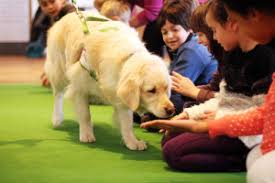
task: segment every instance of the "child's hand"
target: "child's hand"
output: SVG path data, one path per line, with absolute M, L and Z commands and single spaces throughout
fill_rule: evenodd
M 205 111 L 204 114 L 202 114 L 199 118 L 199 120 L 211 120 L 215 119 L 216 112 L 214 111 Z
M 171 120 L 178 120 L 189 119 L 188 113 L 184 112 L 181 113 L 173 117 Z
M 200 121 L 200 122 L 192 120 L 152 120 L 154 121 L 149 121 L 141 124 L 140 127 L 143 128 L 156 127 L 154 128 L 164 129 L 169 132 L 184 132 L 189 131 L 187 132 L 203 133 L 208 131 L 208 125 L 207 121 Z
M 173 127 L 169 124 L 170 120 L 152 120 L 154 121 L 149 121 L 145 122 L 140 125 L 141 128 L 148 128 L 153 127 L 158 128 L 164 130 L 171 130 L 172 128 Z
M 195 99 L 196 99 L 200 90 L 199 88 L 195 86 L 193 82 L 188 78 L 181 75 L 176 72 L 172 72 L 172 77 L 171 75 L 172 83 L 172 90 L 176 91 L 176 92 L 181 94 L 181 95 Z
M 40 77 L 40 78 L 42 82 L 42 86 L 46 87 L 50 87 L 50 83 L 45 73 L 46 72 L 43 72 Z

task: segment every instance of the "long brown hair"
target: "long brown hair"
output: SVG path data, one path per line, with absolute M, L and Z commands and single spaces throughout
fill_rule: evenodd
M 213 32 L 210 27 L 206 24 L 205 18 L 207 11 L 208 4 L 204 4 L 202 5 L 201 5 L 195 9 L 191 17 L 191 27 L 194 32 L 201 32 L 205 34 L 209 42 L 209 50 L 214 57 L 219 61 L 221 61 L 223 56 L 223 49 L 219 43 L 213 38 Z

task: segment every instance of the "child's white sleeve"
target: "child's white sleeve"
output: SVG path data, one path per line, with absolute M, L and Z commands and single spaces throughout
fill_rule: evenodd
M 205 102 L 198 105 L 193 106 L 189 108 L 184 109 L 184 113 L 185 111 L 188 115 L 190 120 L 191 119 L 195 119 L 195 120 L 200 118 L 204 113 L 206 111 L 216 111 L 218 107 L 219 98 L 217 97 L 210 99 Z

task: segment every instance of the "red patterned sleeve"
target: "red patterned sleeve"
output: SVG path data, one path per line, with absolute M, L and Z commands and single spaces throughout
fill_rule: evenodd
M 265 100 L 264 104 L 260 107 L 242 114 L 236 115 L 229 115 L 224 117 L 220 119 L 209 122 L 209 134 L 212 138 L 213 137 L 221 135 L 227 135 L 233 137 L 250 135 L 254 135 L 261 134 L 263 131 L 264 126 L 266 121 L 268 121 L 272 118 L 273 120 L 273 114 L 275 114 L 275 74 L 273 74 L 273 81 L 271 85 L 268 93 L 265 99 Z
M 226 135 L 232 137 L 244 136 L 249 135 L 254 135 L 261 134 L 263 129 L 264 121 L 264 106 L 263 106 L 256 109 L 242 114 L 236 115 L 229 115 L 214 121 L 209 122 L 209 133 L 210 137 L 213 137 L 221 135 Z

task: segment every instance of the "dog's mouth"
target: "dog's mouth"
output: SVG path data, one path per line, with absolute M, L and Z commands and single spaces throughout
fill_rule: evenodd
M 168 118 L 174 115 L 175 111 L 175 109 L 173 108 L 168 108 L 164 110 L 166 111 L 162 114 L 154 112 L 149 110 L 144 106 L 140 105 L 138 109 L 134 112 L 136 112 L 141 116 L 148 112 L 151 113 L 160 118 Z
M 149 111 L 144 107 L 141 105 L 139 107 L 135 112 L 136 112 L 141 116 L 145 114 L 145 113 Z

